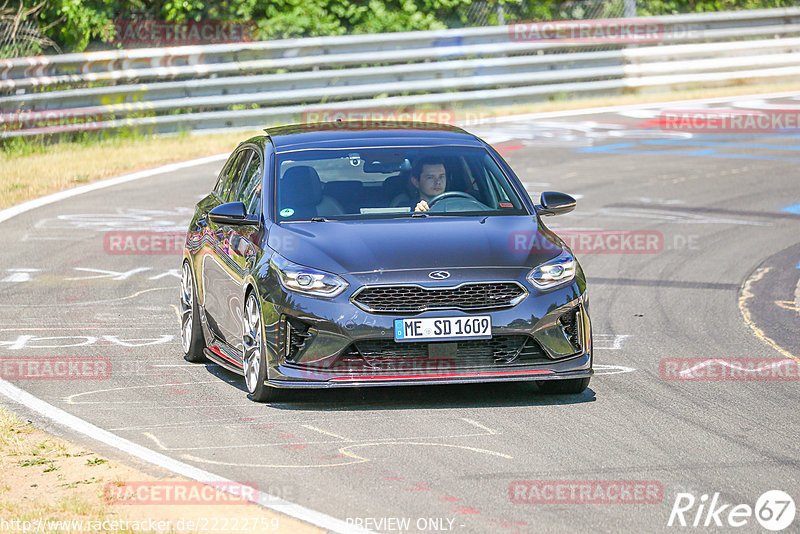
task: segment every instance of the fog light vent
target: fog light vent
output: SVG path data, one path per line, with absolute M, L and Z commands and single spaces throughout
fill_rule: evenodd
M 310 326 L 298 320 L 283 316 L 281 319 L 280 329 L 281 331 L 280 336 L 283 342 L 282 345 L 283 357 L 285 361 L 294 361 L 300 352 L 305 346 L 311 335 L 309 331 Z
M 576 307 L 568 312 L 560 316 L 559 321 L 570 342 L 577 352 L 582 348 L 580 339 L 578 323 L 578 317 L 579 307 Z

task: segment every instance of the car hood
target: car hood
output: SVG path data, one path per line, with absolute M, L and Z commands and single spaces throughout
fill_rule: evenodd
M 437 269 L 467 267 L 533 267 L 557 256 L 565 245 L 557 236 L 531 216 L 497 216 L 493 217 L 439 217 L 357 221 L 304 222 L 276 224 L 270 228 L 268 242 L 270 247 L 292 262 L 338 274 L 413 269 Z

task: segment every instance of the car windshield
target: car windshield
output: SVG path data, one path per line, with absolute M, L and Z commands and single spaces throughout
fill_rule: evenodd
M 277 162 L 277 221 L 307 221 L 317 217 L 328 219 L 365 219 L 412 216 L 422 200 L 426 203 L 420 211 L 430 215 L 460 216 L 469 215 L 523 215 L 529 213 L 509 180 L 486 149 L 471 147 L 412 147 L 364 148 L 345 150 L 299 150 L 278 154 Z

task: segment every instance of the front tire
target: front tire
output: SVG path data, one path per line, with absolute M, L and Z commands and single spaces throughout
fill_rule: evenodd
M 247 390 L 251 399 L 257 402 L 266 402 L 278 400 L 280 392 L 278 389 L 265 384 L 267 376 L 267 361 L 266 354 L 263 348 L 263 338 L 261 324 L 261 312 L 258 300 L 254 293 L 249 293 L 245 304 L 243 342 L 243 368 Z
M 181 297 L 181 341 L 186 360 L 193 363 L 202 363 L 207 361 L 203 351 L 205 346 L 199 318 L 199 306 L 196 299 L 192 271 L 188 262 L 184 262 L 182 270 Z
M 583 392 L 587 389 L 590 382 L 590 377 L 586 377 L 584 378 L 558 380 L 540 381 L 537 384 L 541 392 L 547 394 L 579 394 Z

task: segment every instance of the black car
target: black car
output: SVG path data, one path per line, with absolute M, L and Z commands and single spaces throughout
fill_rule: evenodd
M 585 278 L 569 247 L 543 224 L 539 216 L 570 212 L 576 201 L 563 193 L 545 192 L 535 207 L 510 167 L 489 144 L 457 127 L 419 123 L 333 123 L 276 127 L 239 145 L 224 165 L 214 189 L 199 202 L 188 230 L 182 269 L 181 330 L 186 359 L 193 362 L 209 360 L 245 377 L 246 387 L 254 401 L 276 400 L 284 388 L 317 388 L 535 380 L 545 393 L 579 393 L 587 388 L 592 372 L 592 341 Z

